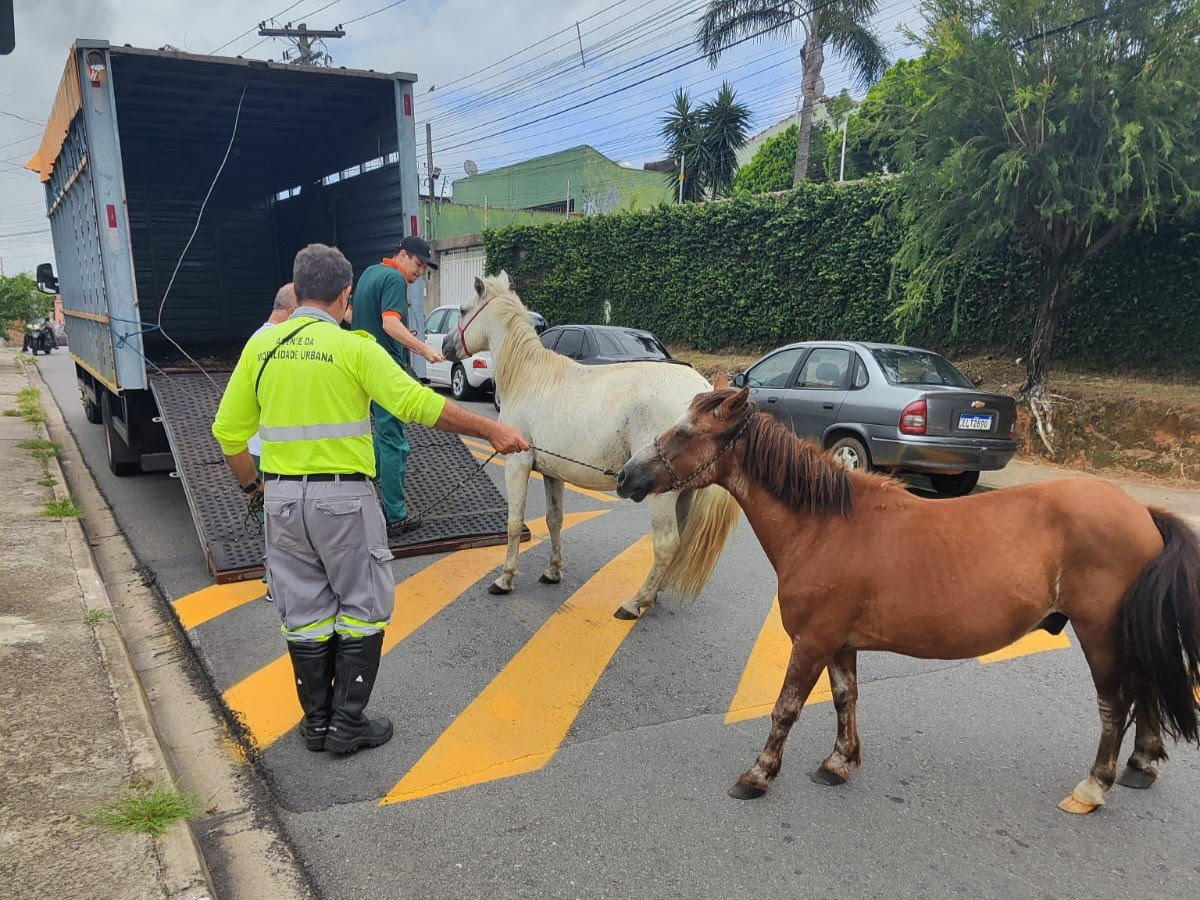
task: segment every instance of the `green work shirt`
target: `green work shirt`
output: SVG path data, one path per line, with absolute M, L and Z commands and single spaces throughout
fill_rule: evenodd
M 376 470 L 369 406 L 372 400 L 403 421 L 434 427 L 447 401 L 412 378 L 366 333 L 342 330 L 326 311 L 304 305 L 286 322 L 252 337 L 244 348 L 225 390 L 211 430 L 226 455 L 236 455 L 247 448 L 247 441 L 257 430 L 262 438 L 261 470 L 268 473 L 292 475 L 360 472 L 374 477 Z M 266 357 L 279 344 L 273 356 Z
M 369 333 L 401 366 L 406 365 L 408 360 L 407 349 L 383 330 L 383 319 L 385 315 L 398 316 L 405 328 L 408 320 L 407 283 L 403 275 L 389 264 L 390 259 L 367 268 L 358 280 L 352 296 L 352 328 Z

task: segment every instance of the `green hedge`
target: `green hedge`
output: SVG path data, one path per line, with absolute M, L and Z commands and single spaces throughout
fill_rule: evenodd
M 526 304 L 554 322 L 605 322 L 605 302 L 610 303 L 610 322 L 650 329 L 662 339 L 703 349 L 764 348 L 795 340 L 829 338 L 893 341 L 899 337 L 887 301 L 891 257 L 899 243 L 900 227 L 888 209 L 890 185 L 877 179 L 844 185 L 810 184 L 786 195 L 660 207 L 641 213 L 619 213 L 539 226 L 515 226 L 484 233 L 488 272 L 507 270 Z M 1056 358 L 1082 362 L 1126 365 L 1141 369 L 1200 371 L 1200 240 L 1196 229 L 1178 229 L 1151 235 L 1133 235 L 1103 255 L 1080 279 L 1073 303 L 1056 331 Z M 908 342 L 956 352 L 998 347 L 1022 355 L 1026 350 L 1036 304 L 1038 262 L 1012 244 L 961 275 L 957 332 L 952 329 L 952 304 L 930 309 L 907 337 Z

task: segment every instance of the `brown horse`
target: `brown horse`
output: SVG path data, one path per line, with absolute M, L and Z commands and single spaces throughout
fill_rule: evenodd
M 837 743 L 812 778 L 823 784 L 843 784 L 861 757 L 856 722 L 856 655 L 859 650 L 884 650 L 922 658 L 963 659 L 996 651 L 1039 627 L 1057 634 L 1070 621 L 1090 667 L 1099 700 L 1102 739 L 1090 773 L 1059 806 L 1068 812 L 1087 813 L 1103 803 L 1114 781 L 1122 737 L 1132 720 L 1136 722 L 1135 747 L 1119 783 L 1145 788 L 1157 780 L 1157 762 L 1167 758 L 1162 734 L 1200 744 L 1200 541 L 1184 521 L 1166 511 L 1144 507 L 1118 488 L 1098 479 L 1064 479 L 950 500 L 926 499 L 910 494 L 900 483 L 878 475 L 846 471 L 769 416 L 757 412 L 742 389 L 699 394 L 672 428 L 634 455 L 620 473 L 618 492 L 637 501 L 652 493 L 721 484 L 739 501 L 776 572 L 782 621 L 793 645 L 766 747 L 728 793 L 739 800 L 762 796 L 778 772 L 787 735 L 823 668 L 828 668 L 838 720 Z

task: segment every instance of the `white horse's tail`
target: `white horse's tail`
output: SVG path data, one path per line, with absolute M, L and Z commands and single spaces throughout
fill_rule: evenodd
M 665 573 L 663 585 L 687 597 L 697 596 L 709 580 L 725 544 L 738 520 L 741 510 L 735 499 L 723 488 L 713 485 L 696 491 L 689 509 L 678 549 Z

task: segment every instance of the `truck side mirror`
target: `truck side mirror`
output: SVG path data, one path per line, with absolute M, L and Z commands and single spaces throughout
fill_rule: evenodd
M 43 293 L 52 294 L 58 293 L 59 288 L 58 281 L 54 274 L 52 263 L 44 263 L 38 265 L 36 269 L 36 281 L 38 290 Z

